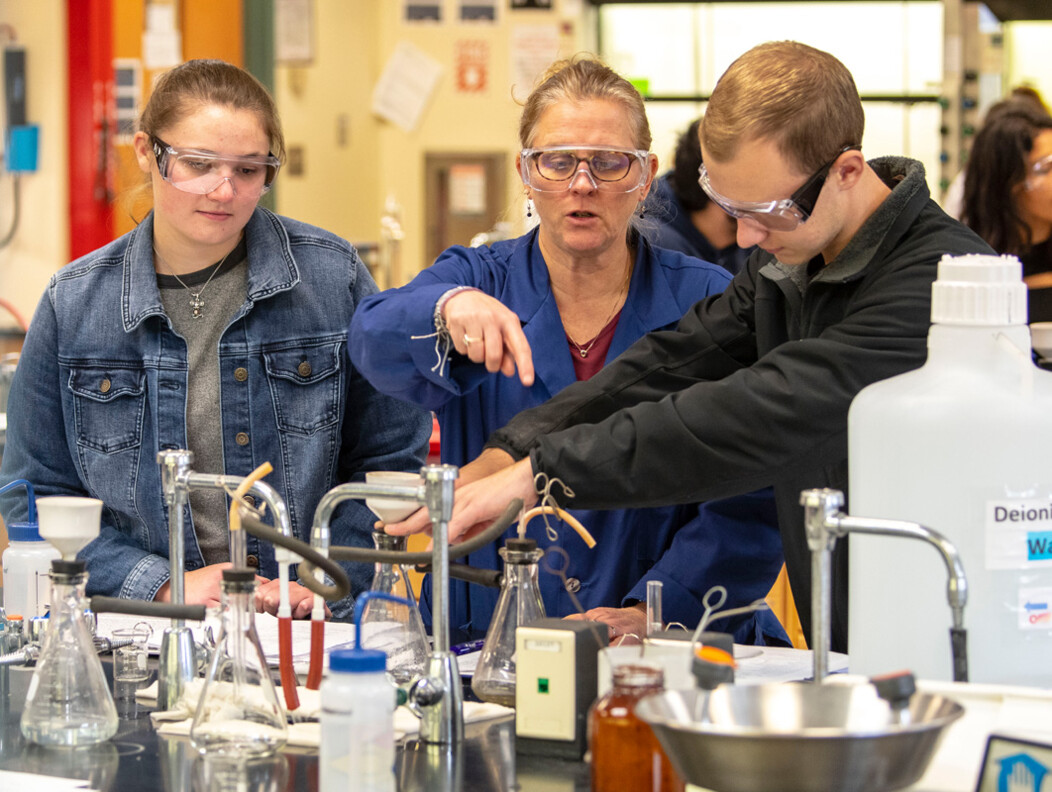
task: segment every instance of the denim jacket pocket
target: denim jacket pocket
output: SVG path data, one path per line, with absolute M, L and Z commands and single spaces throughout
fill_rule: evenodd
M 145 372 L 141 369 L 106 368 L 97 366 L 74 366 L 70 370 L 68 386 L 73 396 L 75 428 L 78 445 L 107 455 L 140 446 L 145 402 Z
M 278 348 L 264 348 L 263 355 L 279 430 L 307 436 L 338 423 L 340 412 L 342 340 L 309 343 L 301 342 L 297 345 Z

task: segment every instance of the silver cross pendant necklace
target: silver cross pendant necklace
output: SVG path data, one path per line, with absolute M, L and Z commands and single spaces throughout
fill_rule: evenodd
M 200 288 L 194 291 L 175 273 L 173 269 L 164 258 L 160 255 L 154 246 L 154 251 L 155 257 L 165 266 L 176 280 L 189 293 L 190 297 L 189 303 L 191 310 L 191 315 L 192 319 L 197 320 L 203 318 L 202 308 L 205 304 L 200 296 L 233 251 L 236 247 L 228 252 L 213 268 L 208 278 Z

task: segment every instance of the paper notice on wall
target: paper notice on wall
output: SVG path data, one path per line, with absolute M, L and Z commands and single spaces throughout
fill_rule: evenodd
M 486 209 L 486 199 L 485 167 L 480 164 L 461 164 L 451 166 L 449 172 L 450 211 L 456 214 L 483 214 Z
M 559 31 L 556 25 L 516 25 L 512 27 L 510 53 L 510 71 L 513 96 L 517 101 L 524 101 L 532 89 L 536 80 L 557 57 L 559 49 Z
M 303 64 L 312 62 L 314 55 L 313 40 L 313 8 L 311 0 L 279 0 L 274 8 L 275 14 L 275 56 L 278 62 L 284 64 Z
M 179 65 L 182 61 L 181 35 L 176 25 L 174 6 L 165 4 L 148 4 L 146 9 L 145 28 L 142 37 L 142 57 L 143 67 L 149 70 L 167 69 Z
M 375 114 L 396 124 L 406 131 L 415 129 L 423 112 L 436 87 L 442 71 L 442 65 L 409 42 L 400 42 L 386 65 L 374 90 L 372 110 Z

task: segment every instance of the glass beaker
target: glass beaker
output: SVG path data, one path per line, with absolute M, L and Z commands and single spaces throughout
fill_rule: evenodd
M 515 632 L 517 627 L 545 617 L 545 612 L 537 581 L 538 563 L 543 554 L 533 539 L 511 538 L 499 552 L 505 563 L 504 577 L 496 609 L 488 629 L 472 684 L 472 689 L 476 696 L 483 701 L 514 707 L 516 674 L 515 651 Z
M 27 740 L 41 745 L 74 747 L 102 742 L 113 736 L 118 729 L 118 716 L 103 669 L 83 615 L 86 607 L 85 588 L 88 577 L 84 561 L 56 560 L 51 563 L 51 608 L 49 622 L 44 632 L 40 656 L 30 684 L 21 719 L 21 732 Z
M 147 680 L 151 673 L 148 666 L 148 642 L 152 634 L 152 627 L 143 621 L 131 627 L 112 630 L 112 636 L 117 646 L 113 650 L 114 682 L 141 682 Z
M 381 598 L 370 598 L 365 603 L 360 625 L 362 631 L 359 647 L 384 651 L 387 655 L 387 676 L 398 685 L 408 683 L 425 672 L 428 656 L 428 643 L 426 633 L 406 567 L 400 564 L 377 563 L 370 591 L 404 598 L 405 602 Z M 377 550 L 406 551 L 406 537 L 390 536 L 380 529 L 373 532 L 373 539 Z
M 254 624 L 256 583 L 254 571 L 246 569 L 224 569 L 222 575 L 222 627 L 190 730 L 191 743 L 202 753 L 262 756 L 273 752 L 286 743 L 288 731 L 285 712 L 281 704 Z

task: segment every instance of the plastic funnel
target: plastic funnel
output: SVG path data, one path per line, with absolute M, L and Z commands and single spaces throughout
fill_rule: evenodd
M 94 498 L 67 496 L 50 496 L 36 498 L 40 535 L 57 549 L 65 560 L 74 560 L 77 552 L 98 536 L 100 528 L 102 501 Z
M 366 498 L 365 503 L 384 523 L 393 523 L 401 521 L 420 508 L 420 504 L 413 501 L 399 499 L 377 498 Z M 371 471 L 366 473 L 366 483 L 388 485 L 409 486 L 421 483 L 419 473 L 395 471 Z

